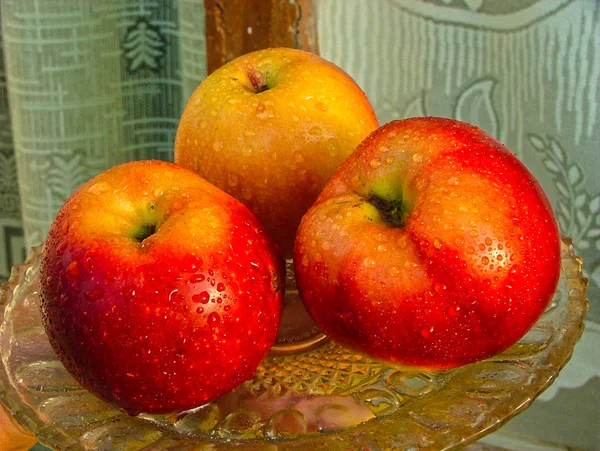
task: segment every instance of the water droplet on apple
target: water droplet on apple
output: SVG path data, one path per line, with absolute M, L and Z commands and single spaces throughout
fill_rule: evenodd
M 397 241 L 397 243 L 398 247 L 402 250 L 406 249 L 408 246 L 408 242 L 409 238 L 408 235 L 402 235 Z
M 337 139 L 333 137 L 326 140 L 325 144 L 327 148 L 330 155 L 335 155 L 338 151 L 339 147 L 339 143 Z
M 395 160 L 396 159 L 392 156 L 387 156 L 385 159 L 385 163 L 389 165 L 391 165 Z
M 201 314 L 204 312 L 204 308 L 203 307 L 199 307 L 196 309 L 196 313 Z
M 182 294 L 178 292 L 178 289 L 173 289 L 169 294 L 169 301 L 177 303 L 178 302 L 182 302 L 186 299 L 185 298 Z
M 202 274 L 194 274 L 190 276 L 189 281 L 192 283 L 197 283 L 201 282 L 205 280 L 205 276 Z
M 418 164 L 419 162 L 420 164 L 423 160 L 423 156 L 419 153 L 414 153 L 412 157 L 413 162 Z
M 80 271 L 79 270 L 79 266 L 77 262 L 78 261 L 72 261 L 67 268 L 67 273 L 71 276 L 75 276 L 79 275 Z
M 322 136 L 323 134 L 321 127 L 317 126 L 312 126 L 308 131 L 309 134 L 315 136 Z
M 432 335 L 431 334 L 433 331 L 434 330 L 432 326 L 431 328 L 427 329 L 427 328 L 422 329 L 421 332 L 422 337 L 427 339 L 428 338 Z
M 196 303 L 199 303 L 206 304 L 209 302 L 210 298 L 210 294 L 206 291 L 203 292 L 198 294 L 193 295 L 192 297 L 192 301 Z
M 233 173 L 230 172 L 228 175 L 228 185 L 232 187 L 233 187 L 237 186 L 239 181 L 238 176 L 237 174 Z
M 195 273 L 197 270 L 202 264 L 202 260 L 199 258 L 192 255 L 188 255 L 183 259 L 182 263 L 181 270 L 188 273 Z
M 213 312 L 209 314 L 207 320 L 208 324 L 214 327 L 215 326 L 217 326 L 220 322 L 220 317 L 218 313 L 214 312 Z
M 387 247 L 384 245 L 382 244 L 377 247 L 377 251 L 381 252 L 385 252 L 387 251 Z
M 450 306 L 448 310 L 448 314 L 453 317 L 455 317 L 457 316 L 460 309 L 460 307 L 456 306 Z
M 417 266 L 418 265 L 414 262 L 410 260 L 406 260 L 404 264 L 404 268 L 407 270 L 412 270 L 416 268 Z
M 96 286 L 86 292 L 84 296 L 85 296 L 86 300 L 91 301 L 95 301 L 103 297 L 104 295 L 104 290 L 101 286 Z
M 377 158 L 375 158 L 371 160 L 369 164 L 371 168 L 375 169 L 379 167 L 381 165 L 381 161 Z
M 378 149 L 380 153 L 385 153 L 389 151 L 389 147 L 388 147 L 384 145 L 380 145 Z
M 368 257 L 364 259 L 363 263 L 365 267 L 370 268 L 374 267 L 375 265 L 375 261 L 371 258 Z
M 61 240 L 56 247 L 56 252 L 57 256 L 61 256 L 64 252 L 65 251 L 68 244 L 66 240 Z
M 459 184 L 459 179 L 456 177 L 450 177 L 452 178 L 448 179 L 448 184 L 454 186 L 460 185 Z
M 217 284 L 217 288 L 216 286 L 218 292 L 221 292 L 225 290 L 225 285 L 221 282 Z
M 467 254 L 474 254 L 475 250 L 473 246 L 468 246 L 466 249 Z
M 65 293 L 61 293 L 60 297 L 59 298 L 59 303 L 60 307 L 65 307 L 68 302 L 68 297 Z
M 252 194 L 251 190 L 247 188 L 243 188 L 242 191 L 242 198 L 247 201 L 251 199 L 253 197 Z
M 267 107 L 264 103 L 260 102 L 259 102 L 256 108 L 256 115 L 259 119 L 263 119 L 270 118 L 274 116 L 267 108 Z
M 398 276 L 400 274 L 400 270 L 398 267 L 394 266 L 392 266 L 389 271 L 389 276 L 394 277 L 394 276 Z
M 107 182 L 97 182 L 92 185 L 92 186 L 88 188 L 88 192 L 92 193 L 93 194 L 98 195 L 108 191 L 111 190 L 111 185 Z
M 446 286 L 446 285 L 440 283 L 436 283 L 434 286 L 434 290 L 439 294 L 443 294 L 447 287 Z
M 123 298 L 124 296 L 125 301 L 131 301 L 135 298 L 136 294 L 136 288 L 132 286 L 127 286 L 123 288 L 122 292 Z
M 439 250 L 440 249 L 444 246 L 439 238 L 435 238 L 434 241 L 434 247 Z
M 483 265 L 487 265 L 489 262 L 489 258 L 487 256 L 483 256 L 485 257 L 482 257 L 481 261 Z

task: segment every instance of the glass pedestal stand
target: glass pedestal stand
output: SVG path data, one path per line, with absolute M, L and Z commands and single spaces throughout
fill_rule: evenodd
M 310 317 L 305 308 L 300 296 L 295 282 L 293 261 L 290 259 L 286 261 L 286 271 L 284 308 L 276 341 L 270 352 L 271 356 L 293 355 L 294 354 L 311 350 L 321 345 L 327 341 L 327 337 L 323 334 Z
M 33 249 L 26 263 L 15 266 L 11 279 L 0 289 L 0 355 L 0 399 L 17 421 L 33 431 L 45 445 L 58 450 L 142 450 L 178 451 L 195 450 L 278 451 L 308 449 L 315 451 L 378 449 L 444 450 L 465 445 L 495 430 L 524 409 L 552 382 L 570 357 L 574 346 L 581 335 L 588 302 L 586 298 L 587 281 L 582 275 L 582 260 L 574 254 L 571 240 L 564 237 L 562 245 L 562 271 L 558 288 L 548 309 L 528 333 L 514 346 L 493 358 L 449 371 L 434 373 L 409 373 L 354 353 L 328 341 L 304 342 L 318 336 L 306 336 L 307 328 L 297 329 L 293 323 L 299 303 L 290 299 L 286 308 L 292 313 L 284 326 L 278 349 L 262 363 L 255 377 L 218 400 L 191 411 L 165 416 L 138 415 L 134 418 L 103 402 L 80 387 L 57 360 L 42 326 L 39 305 L 39 248 Z M 304 350 L 297 349 L 298 343 L 304 343 Z

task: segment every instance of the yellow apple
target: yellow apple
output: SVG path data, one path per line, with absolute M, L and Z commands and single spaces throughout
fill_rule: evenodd
M 181 118 L 175 144 L 175 162 L 198 173 L 248 206 L 258 217 L 286 257 L 291 257 L 296 230 L 302 217 L 340 164 L 378 124 L 372 106 L 364 93 L 352 78 L 337 66 L 314 54 L 289 48 L 273 48 L 253 52 L 234 59 L 211 74 L 200 84 L 190 98 Z

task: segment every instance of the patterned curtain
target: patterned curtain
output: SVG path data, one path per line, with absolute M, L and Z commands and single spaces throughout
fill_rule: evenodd
M 320 53 L 348 71 L 370 96 L 382 123 L 395 118 L 418 115 L 450 116 L 477 124 L 513 149 L 535 173 L 550 196 L 564 233 L 573 237 L 591 282 L 590 297 L 600 296 L 600 178 L 596 175 L 599 165 L 600 6 L 596 0 L 315 0 Z M 57 209 L 76 186 L 107 167 L 126 160 L 148 158 L 171 159 L 176 126 L 186 98 L 207 73 L 204 0 L 161 1 L 157 0 L 1 0 L 0 72 L 0 276 L 6 278 L 11 265 L 23 260 L 26 247 L 41 243 Z M 599 305 L 592 305 L 592 317 L 600 321 Z
M 123 161 L 146 158 L 171 159 L 174 136 L 184 100 L 184 88 L 196 85 L 206 74 L 204 35 L 204 6 L 202 0 L 190 0 L 178 2 L 94 0 L 14 0 L 1 3 L 2 32 L 1 39 L 5 63 L 1 70 L 0 111 L 0 169 L 2 176 L 0 199 L 0 271 L 6 277 L 9 266 L 23 260 L 25 247 L 41 243 L 58 208 L 75 188 L 98 172 Z M 185 55 L 184 65 L 179 55 Z

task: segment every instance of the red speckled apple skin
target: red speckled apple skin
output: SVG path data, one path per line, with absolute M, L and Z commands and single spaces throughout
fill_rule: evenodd
M 116 166 L 85 184 L 64 204 L 51 227 L 44 247 L 40 270 L 43 320 L 51 343 L 66 368 L 84 388 L 131 413 L 164 413 L 186 410 L 213 400 L 251 377 L 275 340 L 282 307 L 283 285 L 282 266 L 275 247 L 254 215 L 242 204 L 193 173 L 170 163 L 145 161 Z M 142 241 L 133 238 L 140 225 L 154 222 L 157 231 Z
M 327 335 L 342 344 L 369 355 L 402 366 L 435 370 L 452 368 L 490 357 L 510 347 L 530 329 L 546 308 L 556 288 L 560 272 L 560 237 L 556 220 L 548 200 L 535 178 L 509 150 L 477 128 L 454 120 L 428 117 L 391 122 L 371 134 L 338 170 L 301 222 L 295 245 L 295 266 L 298 288 L 311 316 Z M 401 226 L 392 226 L 370 200 L 375 196 L 400 199 L 407 211 Z

